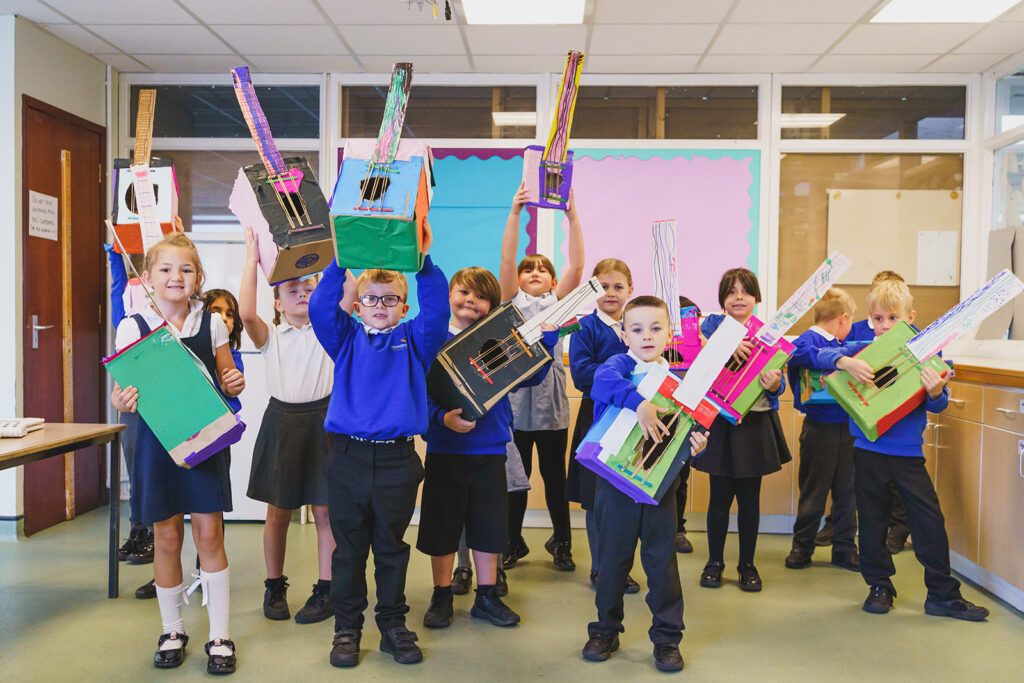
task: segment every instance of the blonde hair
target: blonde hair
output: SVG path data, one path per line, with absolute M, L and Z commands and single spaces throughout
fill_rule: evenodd
M 494 275 L 487 269 L 480 267 L 467 267 L 456 272 L 452 277 L 449 284 L 449 293 L 457 286 L 464 286 L 478 296 L 488 301 L 492 310 L 498 307 L 501 302 L 500 286 Z
M 143 272 L 149 272 L 154 265 L 161 250 L 168 248 L 178 248 L 187 251 L 191 257 L 192 263 L 196 270 L 196 289 L 189 295 L 198 298 L 203 298 L 202 287 L 206 278 L 196 246 L 183 232 L 171 232 L 147 250 L 143 263 Z
M 364 270 L 356 279 L 356 285 L 357 297 L 368 284 L 374 283 L 383 284 L 394 283 L 396 288 L 404 300 L 408 294 L 408 283 L 405 276 L 399 271 L 373 268 Z
M 833 287 L 827 291 L 813 308 L 813 315 L 814 323 L 825 322 L 833 320 L 845 313 L 851 318 L 855 315 L 856 305 L 853 299 L 845 290 Z
M 627 265 L 621 260 L 614 258 L 607 258 L 598 262 L 595 266 L 592 273 L 592 277 L 597 277 L 605 273 L 616 272 L 624 276 L 629 286 L 632 287 L 633 285 L 631 273 Z
M 904 278 L 893 270 L 882 270 L 875 274 L 870 285 L 873 287 L 881 282 L 890 281 L 905 282 Z
M 903 281 L 883 281 L 872 287 L 867 296 L 867 305 L 869 309 L 876 306 L 888 312 L 902 312 L 907 315 L 911 314 L 913 303 L 913 297 L 908 286 Z

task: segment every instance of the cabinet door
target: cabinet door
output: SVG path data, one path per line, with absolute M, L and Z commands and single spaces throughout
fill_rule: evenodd
M 982 422 L 983 389 L 979 384 L 954 381 L 949 382 L 949 403 L 945 412 L 947 416 L 975 422 Z
M 1018 588 L 1024 590 L 1024 547 L 1020 540 L 1020 521 L 1024 519 L 1024 477 L 1022 473 L 1022 452 L 1024 448 L 1024 435 L 985 426 L 983 435 L 979 564 L 987 570 Z
M 981 425 L 963 420 L 943 416 L 933 429 L 936 455 L 935 474 L 936 488 L 944 516 L 951 549 L 971 561 L 978 562 L 979 513 L 981 462 Z

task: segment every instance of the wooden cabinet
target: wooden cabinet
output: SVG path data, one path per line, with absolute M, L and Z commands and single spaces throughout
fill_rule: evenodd
M 949 384 L 950 395 L 948 407 L 943 413 L 944 416 L 957 418 L 974 422 L 982 421 L 983 389 L 980 385 L 970 384 L 962 382 L 952 381 Z
M 981 466 L 982 427 L 979 423 L 948 417 L 944 413 L 936 417 L 934 429 L 934 468 L 933 477 L 944 516 L 951 549 L 972 562 L 978 562 L 979 509 Z
M 1006 431 L 986 425 L 983 429 L 983 447 L 981 469 L 981 490 L 980 539 L 978 563 L 988 571 L 1020 589 L 1024 589 L 1024 546 L 1021 542 L 1019 530 L 1024 517 L 1024 477 L 1022 473 L 1022 451 L 1024 447 L 1024 433 Z
M 984 387 L 984 413 L 983 420 L 986 425 L 1014 432 L 1024 432 L 1024 391 L 1013 389 L 990 387 Z

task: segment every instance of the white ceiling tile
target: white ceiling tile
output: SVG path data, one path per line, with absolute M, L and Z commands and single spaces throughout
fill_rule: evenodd
M 155 54 L 139 54 L 135 56 L 141 61 L 151 67 L 154 72 L 169 73 L 219 73 L 226 74 L 232 68 L 243 64 L 237 56 L 231 55 L 187 55 Z
M 594 26 L 589 50 L 594 53 L 611 54 L 687 54 L 702 53 L 717 29 L 718 24 L 632 24 L 606 24 Z
M 707 55 L 701 63 L 699 70 L 702 73 L 798 73 L 806 71 L 816 57 L 812 55 Z
M 712 46 L 709 54 L 734 55 L 763 54 L 796 55 L 823 53 L 848 28 L 848 24 L 829 23 L 821 24 L 726 24 Z
M 415 73 L 464 73 L 472 71 L 468 58 L 464 55 L 421 55 L 404 57 L 402 61 L 412 61 L 414 68 L 414 84 L 415 82 Z M 388 73 L 392 71 L 395 59 L 387 56 L 363 56 L 359 59 L 365 66 L 368 73 Z
M 106 64 L 121 72 L 148 72 L 149 68 L 128 55 L 119 54 L 99 54 L 93 55 L 98 59 Z
M 923 69 L 928 72 L 951 73 L 982 73 L 1001 61 L 1007 56 L 1004 52 L 999 54 L 976 54 L 964 55 L 956 54 L 943 56 Z
M 889 55 L 826 55 L 809 70 L 813 72 L 844 73 L 906 73 L 918 71 L 939 55 Z
M 54 24 L 44 26 L 45 29 L 63 40 L 88 53 L 110 53 L 114 51 L 112 46 L 83 28 L 72 24 Z
M 43 5 L 37 0 L 0 0 L 0 15 L 11 14 L 17 15 L 39 24 L 48 24 L 69 23 L 67 18 Z
M 339 26 L 343 35 L 357 55 L 381 55 L 393 57 L 397 61 L 402 61 L 406 55 L 416 54 L 421 55 L 447 55 L 463 53 L 464 47 L 457 27 L 451 24 L 421 26 Z
M 242 24 L 265 25 L 294 24 L 323 24 L 323 18 L 310 0 L 290 0 L 286 2 L 278 0 L 187 0 L 178 0 L 206 24 Z
M 323 24 L 308 26 L 285 25 L 272 28 L 265 26 L 213 25 L 209 27 L 219 35 L 241 54 L 286 55 L 349 55 L 348 51 L 342 42 L 331 28 Z
M 667 2 L 663 0 L 645 0 L 613 1 L 604 0 L 596 4 L 593 20 L 598 24 L 614 24 L 649 23 L 655 20 L 661 23 L 719 23 L 734 0 L 702 0 L 698 2 L 685 2 L 678 0 Z
M 352 57 L 345 55 L 245 55 L 251 61 L 256 72 L 291 73 L 316 73 L 321 72 L 362 73 L 363 71 Z
M 693 71 L 700 55 L 592 55 L 584 58 L 584 70 L 588 73 L 687 73 Z
M 1000 21 L 1024 21 L 1024 4 L 1018 4 L 1017 6 L 1009 10 L 1000 17 Z
M 474 55 L 473 59 L 477 72 L 486 73 L 540 73 L 544 72 L 563 73 L 565 64 L 565 54 L 560 55 L 536 56 L 501 55 Z
M 443 0 L 439 9 L 438 19 L 434 20 L 432 8 L 425 3 L 421 12 L 414 1 L 411 10 L 406 3 L 398 0 L 319 0 L 320 4 L 331 19 L 339 25 L 346 24 L 409 24 L 418 25 L 429 24 L 452 25 L 456 22 L 445 22 L 443 18 Z
M 870 24 L 856 26 L 831 52 L 835 54 L 910 54 L 943 53 L 948 51 L 973 33 L 978 30 L 978 26 L 970 24 Z
M 741 0 L 730 18 L 730 23 L 852 23 L 858 20 L 874 6 L 878 4 L 878 0 Z
M 466 26 L 467 40 L 473 55 L 529 55 L 566 54 L 570 49 L 583 50 L 586 46 L 586 27 L 582 25 L 576 26 L 479 26 Z M 559 72 L 564 68 L 564 62 L 556 68 Z M 554 71 L 554 68 L 545 68 L 541 71 Z
M 184 10 L 172 0 L 146 0 L 142 2 L 135 0 L 107 0 L 88 2 L 81 0 L 47 0 L 48 4 L 82 24 L 126 24 L 130 25 L 153 24 L 195 24 L 195 20 Z
M 962 45 L 955 49 L 955 54 L 981 54 L 1001 52 L 1008 55 L 1024 49 L 1024 24 L 1013 22 L 997 22 L 982 28 L 978 34 L 971 37 Z
M 203 26 L 159 25 L 138 26 L 130 25 L 108 25 L 89 25 L 88 28 L 127 53 L 163 54 L 169 55 L 182 54 L 230 54 L 231 50 Z

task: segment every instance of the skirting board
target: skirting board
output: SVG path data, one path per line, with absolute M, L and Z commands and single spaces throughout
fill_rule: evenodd
M 1019 611 L 1024 612 L 1024 591 L 1014 586 L 967 559 L 955 552 L 950 551 L 950 559 L 952 569 L 975 585 L 1007 603 Z

